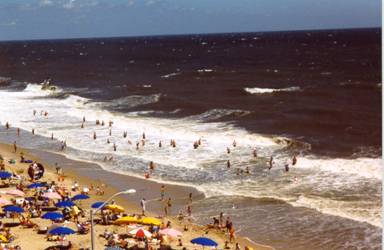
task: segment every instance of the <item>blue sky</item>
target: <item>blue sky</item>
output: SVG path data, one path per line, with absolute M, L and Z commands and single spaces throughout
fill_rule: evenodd
M 0 40 L 18 40 L 60 38 L 94 37 L 129 36 L 200 33 L 238 32 L 289 30 L 370 27 L 377 27 L 381 25 L 381 2 L 377 0 L 23 0 L 0 0 Z

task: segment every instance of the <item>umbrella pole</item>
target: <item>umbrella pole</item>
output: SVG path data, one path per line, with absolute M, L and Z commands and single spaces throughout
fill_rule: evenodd
M 96 249 L 94 247 L 94 228 L 93 215 L 93 211 L 91 208 L 90 212 L 91 226 L 91 248 L 92 250 Z

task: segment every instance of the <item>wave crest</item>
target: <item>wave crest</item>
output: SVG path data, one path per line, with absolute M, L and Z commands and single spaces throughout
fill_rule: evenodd
M 293 87 L 281 88 L 260 88 L 256 87 L 250 88 L 244 88 L 245 91 L 251 94 L 265 94 L 277 92 L 288 92 L 301 91 L 301 88 L 297 86 L 291 86 Z

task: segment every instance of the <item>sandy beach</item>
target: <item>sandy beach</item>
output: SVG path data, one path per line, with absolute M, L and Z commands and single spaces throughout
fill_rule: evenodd
M 192 188 L 170 185 L 166 185 L 166 197 L 172 197 L 175 201 L 172 216 L 164 217 L 160 197 L 160 190 L 161 184 L 155 182 L 118 174 L 106 172 L 96 165 L 87 163 L 70 160 L 60 155 L 39 151 L 30 152 L 26 150 L 18 148 L 15 154 L 12 145 L 0 144 L 0 154 L 3 156 L 6 170 L 15 173 L 27 179 L 27 169 L 29 164 L 19 162 L 19 153 L 23 152 L 25 158 L 42 163 L 45 168 L 45 173 L 40 182 L 50 182 L 55 181 L 60 186 L 64 186 L 70 189 L 77 182 L 80 190 L 86 188 L 91 189 L 89 193 L 90 199 L 82 200 L 79 206 L 84 210 L 84 217 L 79 219 L 81 222 L 89 221 L 89 209 L 92 203 L 105 200 L 116 192 L 130 188 L 137 190 L 137 194 L 116 197 L 115 202 L 124 208 L 126 214 L 140 214 L 141 210 L 139 201 L 145 197 L 148 203 L 147 208 L 152 212 L 146 212 L 146 216 L 157 217 L 165 223 L 170 222 L 173 228 L 183 232 L 181 239 L 183 246 L 179 246 L 177 239 L 169 239 L 168 244 L 174 249 L 198 249 L 202 247 L 191 243 L 191 239 L 202 236 L 210 238 L 218 243 L 218 249 L 224 249 L 225 241 L 229 240 L 228 235 L 221 230 L 195 225 L 184 219 L 180 220 L 175 216 L 188 198 L 190 192 L 194 199 L 198 199 L 201 194 Z M 19 225 L 11 227 L 11 233 L 15 239 L 7 245 L 19 246 L 23 249 L 46 249 L 59 243 L 46 240 L 46 234 L 38 234 L 36 229 L 26 228 Z M 106 230 L 118 234 L 126 234 L 129 229 L 124 225 L 105 225 L 95 224 L 95 249 L 104 249 L 107 243 L 106 239 L 100 237 Z M 90 249 L 91 240 L 90 233 L 85 234 L 75 234 L 66 236 L 66 240 L 72 243 L 72 249 Z M 231 249 L 235 249 L 235 242 L 239 243 L 241 250 L 246 247 L 256 249 L 274 249 L 267 246 L 259 245 L 237 235 L 235 241 L 227 245 Z M 41 228 L 50 226 L 52 222 L 39 218 L 33 218 L 30 220 Z M 58 175 L 54 166 L 58 166 L 63 169 L 64 181 L 58 182 Z M 10 223 L 18 220 L 16 219 L 6 218 L 2 219 L 2 223 Z M 105 195 L 96 195 L 96 186 L 103 191 Z M 2 198 L 10 200 L 14 197 L 2 193 Z M 76 225 L 71 221 L 67 226 L 74 229 Z M 15 164 L 8 163 L 10 159 L 17 159 Z M 71 191 L 71 196 L 76 195 L 80 191 Z M 0 191 L 4 191 L 15 188 L 11 186 Z M 28 189 L 24 189 L 27 194 L 32 193 Z M 189 231 L 184 231 L 185 226 Z

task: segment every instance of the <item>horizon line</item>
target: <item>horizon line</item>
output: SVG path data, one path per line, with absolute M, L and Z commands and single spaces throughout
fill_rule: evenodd
M 326 31 L 349 30 L 353 30 L 376 29 L 381 29 L 381 26 L 373 26 L 369 27 L 359 27 L 337 28 L 324 28 L 306 29 L 284 30 L 271 30 L 249 31 L 223 32 L 216 32 L 194 33 L 167 34 L 161 34 L 139 35 L 132 35 L 112 36 L 76 37 L 71 37 L 65 38 L 66 37 L 53 38 L 46 38 L 26 39 L 0 40 L 0 43 L 7 42 L 23 42 L 46 41 L 55 41 L 60 40 L 58 41 L 69 40 L 76 40 L 99 39 L 104 39 L 127 38 L 137 38 L 152 37 L 183 36 L 206 35 L 234 34 L 239 34 L 262 33 L 271 33 L 294 32 L 317 31 Z

